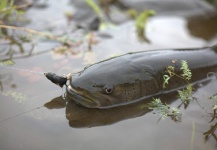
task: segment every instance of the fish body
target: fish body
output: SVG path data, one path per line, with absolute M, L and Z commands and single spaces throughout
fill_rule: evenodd
M 174 66 L 176 73 L 179 75 L 181 66 L 180 61 L 182 60 L 186 60 L 192 73 L 192 77 L 191 82 L 194 83 L 207 78 L 207 74 L 211 72 L 217 73 L 217 46 L 215 46 L 210 48 L 209 47 L 197 49 L 158 50 L 130 53 L 103 61 L 97 63 L 86 67 L 83 71 L 73 74 L 69 80 L 69 84 L 67 87 L 67 96 L 83 106 L 91 108 L 107 108 L 114 107 L 131 103 L 159 94 L 173 91 L 181 88 L 187 84 L 184 80 L 177 77 L 172 78 L 166 88 L 163 88 L 163 81 L 164 83 L 163 75 L 167 74 L 166 71 L 166 67 L 170 66 Z

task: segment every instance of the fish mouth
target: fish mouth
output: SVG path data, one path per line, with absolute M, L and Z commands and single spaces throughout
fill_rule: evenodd
M 98 104 L 91 99 L 84 95 L 82 92 L 78 91 L 70 86 L 69 84 L 67 87 L 67 97 L 71 98 L 73 100 L 79 104 L 86 107 L 91 108 L 97 108 L 99 107 Z

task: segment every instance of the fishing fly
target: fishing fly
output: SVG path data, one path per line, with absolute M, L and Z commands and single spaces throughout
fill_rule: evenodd
M 70 74 L 66 75 L 63 75 L 61 76 L 51 72 L 41 72 L 29 70 L 15 67 L 8 66 L 6 62 L 6 64 L 4 63 L 0 63 L 0 67 L 13 70 L 18 71 L 23 71 L 39 75 L 43 75 L 47 77 L 47 79 L 48 79 L 55 84 L 59 86 L 63 89 L 64 84 L 65 86 L 67 82 L 67 81 L 70 76 Z M 37 107 L 18 114 L 17 115 L 6 118 L 7 119 L 0 120 L 0 124 L 2 122 L 4 122 L 17 117 L 22 115 L 33 111 L 37 109 L 39 109 L 45 106 L 43 105 L 38 107 Z M 63 97 L 65 97 L 65 91 L 63 90 L 62 98 Z

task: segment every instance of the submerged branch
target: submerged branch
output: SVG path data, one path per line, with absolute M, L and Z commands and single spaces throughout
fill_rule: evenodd
M 49 39 L 57 41 L 69 46 L 70 45 L 72 44 L 67 41 L 63 41 L 57 37 L 47 33 L 42 32 L 27 28 L 12 26 L 4 25 L 0 25 L 0 28 L 6 29 L 10 29 L 15 30 L 24 31 L 29 33 L 34 34 L 45 37 Z
M 29 3 L 22 4 L 17 6 L 12 7 L 3 9 L 4 10 L 0 10 L 0 14 L 5 12 L 8 11 L 15 9 L 17 10 L 20 9 L 26 8 L 32 5 L 33 4 L 29 2 Z

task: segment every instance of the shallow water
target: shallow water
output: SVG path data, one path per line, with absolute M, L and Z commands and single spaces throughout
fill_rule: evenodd
M 33 74 L 28 72 L 18 71 L 0 67 L 0 85 L 1 90 L 0 97 L 0 147 L 5 150 L 14 149 L 20 150 L 29 149 L 84 149 L 88 150 L 105 149 L 122 149 L 126 150 L 135 149 L 159 149 L 163 150 L 174 149 L 178 150 L 189 149 L 192 145 L 195 150 L 200 149 L 209 149 L 213 150 L 217 148 L 217 131 L 210 132 L 208 140 L 206 140 L 204 133 L 217 126 L 216 117 L 211 123 L 213 110 L 212 111 L 213 103 L 208 98 L 217 93 L 217 80 L 214 78 L 209 82 L 201 84 L 197 89 L 193 96 L 197 99 L 190 103 L 187 109 L 181 108 L 183 115 L 180 122 L 174 122 L 169 116 L 167 119 L 159 121 L 160 115 L 152 112 L 146 109 L 140 109 L 144 102 L 136 103 L 132 105 L 104 110 L 89 109 L 79 106 L 73 102 L 66 103 L 61 97 L 62 91 L 59 87 L 51 83 L 42 75 Z M 44 40 L 37 41 L 31 56 L 28 56 L 29 48 L 28 44 L 24 45 L 25 50 L 24 54 L 19 53 L 19 49 L 15 48 L 17 51 L 14 55 L 14 67 L 32 70 L 42 72 L 52 71 L 58 74 L 65 74 L 82 70 L 85 66 L 108 58 L 129 52 L 157 49 L 178 48 L 188 48 L 205 46 L 216 42 L 217 28 L 215 28 L 217 21 L 213 6 L 202 3 L 199 11 L 194 7 L 192 15 L 187 2 L 183 2 L 183 5 L 188 5 L 188 11 L 181 7 L 176 12 L 157 5 L 157 10 L 161 10 L 158 15 L 149 20 L 146 29 L 146 36 L 151 43 L 145 43 L 139 42 L 134 32 L 134 22 L 121 15 L 122 21 L 120 24 L 102 31 L 98 31 L 97 44 L 92 46 L 92 51 L 88 50 L 86 42 L 82 45 L 73 49 L 70 54 L 61 54 L 51 50 L 61 44 Z M 23 26 L 43 31 L 52 30 L 55 34 L 69 33 L 68 24 L 64 16 L 65 11 L 69 10 L 76 14 L 76 12 L 82 14 L 87 6 L 76 1 L 61 1 L 61 3 L 56 3 L 56 1 L 48 1 L 44 7 L 33 6 L 27 10 L 26 17 L 30 18 L 31 22 Z M 161 96 L 165 101 L 176 108 L 182 102 L 173 94 Z M 81 18 L 77 17 L 78 22 L 82 20 L 87 22 L 86 17 L 81 15 Z M 9 58 L 1 52 L 0 59 L 3 60 Z M 69 36 L 80 38 L 80 33 L 73 34 Z M 134 9 L 130 2 L 122 0 Z M 192 132 L 195 137 L 192 142 Z M 74 21 L 70 24 L 74 28 Z M 134 3 L 137 7 L 142 5 Z M 91 17 L 95 15 L 90 13 Z M 43 13 L 43 17 L 39 16 Z

